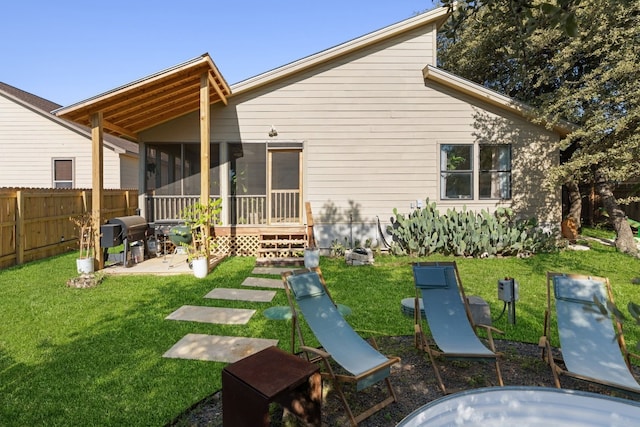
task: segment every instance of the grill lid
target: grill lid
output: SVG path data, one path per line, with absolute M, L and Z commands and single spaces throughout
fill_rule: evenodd
M 109 224 L 116 224 L 121 226 L 123 233 L 127 233 L 130 229 L 145 228 L 147 227 L 147 223 L 144 217 L 136 215 L 132 215 L 130 216 L 126 216 L 113 218 L 108 221 Z

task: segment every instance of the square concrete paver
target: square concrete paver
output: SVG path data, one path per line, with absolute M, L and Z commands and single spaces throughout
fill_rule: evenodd
M 303 268 L 299 266 L 292 266 L 290 267 L 256 267 L 252 270 L 252 274 L 275 275 L 280 276 L 282 272 L 290 271 Z
M 165 319 L 187 321 L 192 321 L 205 323 L 226 324 L 246 324 L 257 310 L 198 306 L 184 305 L 166 317 Z
M 174 358 L 198 360 L 232 363 L 271 346 L 276 346 L 279 340 L 242 337 L 220 336 L 200 334 L 187 334 L 167 351 L 162 357 L 169 358 Z
M 258 287 L 278 289 L 284 289 L 283 281 L 280 279 L 262 278 L 256 277 L 248 277 L 240 284 L 243 286 L 254 287 Z
M 276 294 L 276 291 L 254 290 L 221 288 L 217 288 L 205 295 L 205 298 L 231 300 L 237 300 L 255 302 L 270 302 Z

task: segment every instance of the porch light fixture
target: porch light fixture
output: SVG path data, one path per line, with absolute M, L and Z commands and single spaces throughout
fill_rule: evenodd
M 275 127 L 272 125 L 268 134 L 270 138 L 271 137 L 275 137 L 279 134 L 278 133 Z

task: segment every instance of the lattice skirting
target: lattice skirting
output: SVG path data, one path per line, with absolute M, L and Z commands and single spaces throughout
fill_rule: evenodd
M 259 235 L 241 235 L 239 236 L 218 236 L 216 240 L 218 244 L 217 252 L 227 253 L 232 256 L 257 256 L 257 252 L 259 247 Z

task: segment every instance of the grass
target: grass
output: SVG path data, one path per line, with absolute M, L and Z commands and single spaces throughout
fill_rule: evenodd
M 66 280 L 75 276 L 75 252 L 0 271 L 0 418 L 6 426 L 43 425 L 123 425 L 136 426 L 165 425 L 193 404 L 220 389 L 223 363 L 205 362 L 161 358 L 162 354 L 187 333 L 245 336 L 279 339 L 281 349 L 289 350 L 290 322 L 266 320 L 261 312 L 268 307 L 287 304 L 284 292 L 278 292 L 272 303 L 264 304 L 203 299 L 213 287 L 239 287 L 243 279 L 251 274 L 255 258 L 230 258 L 221 263 L 204 281 L 187 275 L 170 277 L 150 276 L 106 277 L 100 286 L 90 289 L 66 288 Z M 467 294 L 480 296 L 488 302 L 495 320 L 504 306 L 497 299 L 497 280 L 506 276 L 515 277 L 520 285 L 520 299 L 516 304 L 516 325 L 509 324 L 506 314 L 493 325 L 505 331 L 504 339 L 536 343 L 541 332 L 545 302 L 545 273 L 550 270 L 608 276 L 612 281 L 617 304 L 623 308 L 631 300 L 640 302 L 640 291 L 630 280 L 640 275 L 640 261 L 618 253 L 610 247 L 594 244 L 589 252 L 570 251 L 521 259 L 456 259 Z M 335 300 L 352 308 L 348 321 L 364 335 L 411 335 L 413 320 L 401 313 L 400 300 L 414 295 L 410 264 L 418 259 L 378 255 L 375 266 L 348 267 L 341 259 L 321 258 L 321 267 Z M 247 325 L 226 326 L 164 320 L 168 314 L 186 304 L 259 309 Z M 634 344 L 640 340 L 640 329 L 629 323 L 626 327 L 627 341 Z M 430 257 L 429 260 L 442 260 L 446 257 Z

